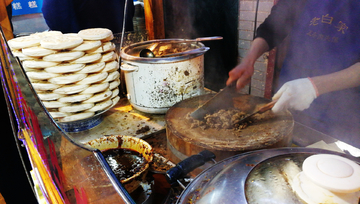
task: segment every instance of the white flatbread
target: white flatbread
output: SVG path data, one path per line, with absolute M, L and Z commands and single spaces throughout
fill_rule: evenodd
M 62 103 L 58 101 L 42 101 L 42 102 L 46 108 L 59 108 L 68 106 L 71 104 L 66 103 Z
M 113 51 L 109 51 L 111 52 L 103 53 L 102 56 L 101 61 L 103 62 L 107 62 L 115 60 L 117 60 L 117 56 L 115 52 Z
M 71 61 L 80 58 L 85 55 L 85 52 L 79 51 L 63 51 L 61 52 L 56 52 L 58 53 L 48 55 L 43 57 L 44 62 L 45 61 L 56 62 Z
M 23 50 L 13 49 L 11 51 L 13 55 L 13 56 L 18 57 L 20 61 L 29 60 L 36 60 L 40 58 L 38 57 L 33 57 L 26 55 L 21 51 Z
M 35 59 L 37 60 L 24 60 L 22 63 L 23 67 L 26 68 L 35 69 L 39 69 L 55 66 L 59 64 L 59 62 L 54 62 L 44 61 L 40 59 Z
M 76 121 L 92 117 L 94 114 L 94 112 L 90 112 L 86 111 L 87 112 L 78 113 L 67 116 L 59 119 L 59 122 L 67 122 Z
M 89 50 L 85 52 L 89 53 L 103 53 L 115 50 L 115 44 L 113 42 L 109 41 L 108 42 L 102 43 L 101 46 L 95 49 Z
M 120 79 L 116 79 L 116 80 L 110 82 L 109 85 L 109 89 L 112 90 L 115 88 L 117 88 L 120 84 Z
M 106 62 L 105 67 L 103 71 L 105 71 L 109 73 L 110 72 L 117 71 L 119 69 L 119 65 L 118 61 L 114 60 L 112 61 Z
M 107 72 L 100 72 L 98 73 L 88 74 L 86 78 L 82 79 L 82 80 L 77 82 L 77 84 L 90 84 L 97 83 L 103 81 L 107 78 L 108 74 Z
M 111 99 L 113 103 L 113 107 L 114 106 L 119 102 L 120 98 L 120 96 L 116 96 L 116 97 Z
M 112 36 L 112 32 L 110 29 L 104 28 L 91 28 L 87 29 L 81 30 L 77 34 L 85 40 L 103 40 L 108 38 Z
M 60 74 L 51 73 L 45 72 L 47 71 L 32 69 L 35 71 L 26 71 L 27 76 L 31 79 L 34 80 L 46 80 L 51 78 L 60 76 Z
M 92 63 L 100 60 L 101 58 L 102 60 L 102 55 L 99 53 L 94 53 L 90 54 L 86 54 L 70 62 L 73 63 Z
M 93 107 L 94 105 L 94 103 L 73 103 L 75 104 L 71 104 L 63 107 L 59 107 L 59 111 L 61 112 L 65 112 L 74 113 L 84 111 L 89 109 Z
M 36 36 L 22 36 L 20 37 L 19 37 L 8 40 L 8 44 L 11 49 L 20 49 L 29 47 L 36 46 L 40 45 L 41 38 Z
M 86 100 L 92 97 L 94 95 L 92 94 L 70 94 L 72 95 L 67 95 L 62 97 L 58 99 L 59 102 L 68 103 L 72 103 L 81 102 Z
M 50 91 L 45 91 L 47 92 L 37 92 L 37 94 L 40 99 L 40 100 L 45 101 L 51 101 L 56 100 L 64 96 L 65 95 L 55 93 Z
M 68 84 L 70 85 L 65 85 L 57 89 L 53 90 L 54 93 L 65 94 L 72 94 L 79 93 L 85 90 L 90 86 L 86 84 Z
M 105 91 L 100 93 L 95 94 L 89 99 L 83 102 L 84 103 L 95 103 L 106 100 L 111 98 L 112 94 L 112 91 L 108 89 L 108 90 Z
M 62 74 L 61 76 L 49 79 L 48 81 L 51 83 L 56 84 L 64 84 L 62 85 L 74 83 L 82 80 L 86 78 L 87 76 L 87 74 L 79 73 L 75 73 L 77 74 Z
M 69 113 L 65 113 L 56 111 L 52 111 L 50 112 L 49 110 L 49 114 L 55 119 L 62 118 L 68 116 L 72 115 Z
M 58 50 L 73 48 L 79 45 L 83 42 L 83 39 L 81 37 L 73 35 L 68 35 L 64 34 L 62 35 L 56 35 L 43 38 L 40 42 L 41 46 L 45 48 L 51 49 Z
M 83 43 L 76 47 L 71 49 L 73 51 L 86 51 L 95 49 L 99 48 L 102 44 L 103 43 L 99 40 L 89 41 L 85 40 L 84 42 L 83 40 Z
M 30 36 L 42 38 L 49 37 L 57 35 L 62 35 L 62 32 L 60 31 L 45 31 L 41 32 L 37 32 L 30 35 Z
M 100 72 L 104 69 L 106 65 L 105 62 L 99 62 L 95 63 L 88 64 L 80 71 L 77 73 L 88 73 L 86 74 Z
M 35 57 L 41 57 L 52 54 L 55 54 L 57 51 L 44 48 L 40 46 L 32 46 L 34 47 L 23 48 L 22 51 L 23 54 L 28 56 Z
M 116 71 L 109 73 L 107 79 L 106 77 L 105 81 L 109 82 L 119 79 L 120 75 L 120 72 L 119 71 Z
M 108 37 L 100 41 L 104 43 L 105 42 L 106 42 L 110 41 L 114 39 L 114 35 L 112 33 L 111 36 Z
M 62 74 L 66 73 L 77 72 L 85 68 L 85 64 L 77 63 L 79 64 L 68 63 L 64 62 L 52 67 L 45 68 L 45 71 L 51 73 L 57 73 Z
M 31 83 L 33 87 L 36 91 L 43 91 L 54 90 L 61 87 L 63 85 L 58 84 L 54 84 L 50 83 L 47 81 L 32 81 Z
M 116 88 L 112 90 L 111 89 L 112 93 L 111 99 L 116 97 L 117 95 L 118 97 L 119 92 L 119 88 Z
M 109 83 L 107 82 L 103 83 L 96 83 L 89 86 L 89 87 L 80 93 L 84 94 L 92 94 L 102 92 L 108 89 L 109 87 Z
M 110 99 L 100 102 L 94 104 L 94 108 L 93 106 L 92 108 L 87 110 L 87 111 L 92 112 L 96 112 L 105 110 L 111 106 L 112 106 L 113 103 L 111 99 Z

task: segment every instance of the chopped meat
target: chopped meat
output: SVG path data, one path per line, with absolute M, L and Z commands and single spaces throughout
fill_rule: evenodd
M 203 129 L 213 128 L 218 129 L 242 129 L 248 126 L 248 124 L 252 122 L 251 121 L 247 121 L 241 124 L 237 124 L 238 121 L 243 118 L 247 115 L 246 113 L 240 110 L 236 109 L 230 109 L 226 110 L 224 109 L 219 110 L 219 111 L 212 114 L 207 114 L 204 118 L 204 120 L 197 120 L 191 117 L 189 113 L 187 116 L 187 119 L 190 120 L 191 126 L 191 128 L 194 128 L 199 127 Z

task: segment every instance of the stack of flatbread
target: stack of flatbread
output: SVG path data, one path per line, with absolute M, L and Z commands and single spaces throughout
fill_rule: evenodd
M 80 32 L 73 34 L 64 34 L 58 31 L 46 31 L 12 39 L 8 41 L 13 54 L 19 58 L 33 87 L 36 91 L 38 96 L 53 118 L 61 122 L 67 122 L 79 120 L 91 117 L 97 113 L 107 110 L 119 101 L 119 91 L 120 77 L 118 57 L 115 51 L 115 45 L 110 41 L 114 38 L 111 30 L 103 28 L 92 28 L 79 31 Z

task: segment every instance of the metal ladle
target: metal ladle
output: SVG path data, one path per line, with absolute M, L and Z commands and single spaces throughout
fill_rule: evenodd
M 152 50 L 153 50 L 157 47 L 159 43 L 155 43 L 150 47 L 146 49 L 141 50 L 139 54 L 140 57 L 145 57 L 152 58 L 156 57 Z M 194 39 L 186 39 L 181 41 L 177 40 L 173 42 L 196 42 L 203 41 L 220 40 L 224 38 L 220 36 L 215 36 L 213 37 L 202 37 Z M 182 53 L 174 53 L 174 55 L 179 55 Z M 168 41 L 167 43 L 169 43 Z

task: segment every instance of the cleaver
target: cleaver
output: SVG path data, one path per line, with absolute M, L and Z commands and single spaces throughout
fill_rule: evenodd
M 233 106 L 233 97 L 232 97 L 236 92 L 235 83 L 234 83 L 227 86 L 221 90 L 217 93 L 211 98 L 207 101 L 201 105 L 194 111 L 189 115 L 192 117 L 198 120 L 203 120 L 205 115 L 207 114 L 211 114 L 216 111 L 223 108 L 228 108 Z

